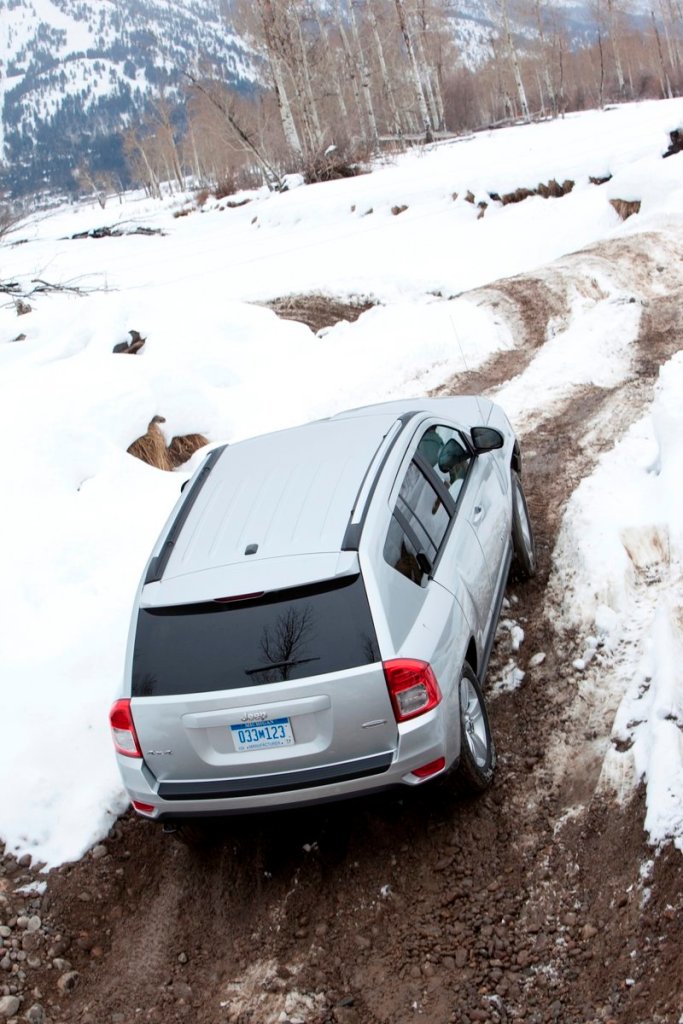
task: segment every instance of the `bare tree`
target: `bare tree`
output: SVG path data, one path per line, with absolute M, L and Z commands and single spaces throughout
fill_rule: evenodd
M 218 83 L 210 81 L 201 81 L 186 71 L 186 76 L 191 84 L 193 90 L 202 95 L 220 114 L 236 140 L 254 159 L 262 171 L 267 184 L 272 188 L 283 188 L 282 178 L 261 147 L 257 145 L 248 130 L 240 123 L 229 97 Z
M 402 125 L 392 79 L 389 73 L 384 48 L 380 34 L 375 4 L 371 1 L 367 7 L 368 18 L 375 46 L 375 50 L 379 66 L 382 88 L 387 106 L 390 124 L 395 134 L 400 135 L 402 131 Z
M 266 47 L 276 97 L 281 118 L 282 126 L 287 144 L 295 155 L 301 159 L 303 158 L 303 146 L 293 116 L 285 82 L 285 75 L 282 57 L 282 40 L 277 38 L 276 29 L 275 10 L 273 0 L 256 0 L 256 8 L 260 16 L 260 22 Z
M 356 52 L 358 56 L 360 75 L 361 93 L 363 100 L 370 134 L 370 138 L 373 148 L 377 150 L 378 142 L 378 132 L 371 92 L 369 69 L 364 55 L 358 30 L 358 24 L 356 14 L 356 4 L 354 0 L 350 0 L 349 12 L 350 20 Z
M 427 133 L 431 133 L 434 128 L 427 105 L 420 78 L 420 73 L 411 34 L 408 25 L 403 0 L 395 0 L 395 4 L 400 28 L 409 62 L 410 76 L 423 127 Z
M 508 55 L 512 69 L 522 116 L 527 123 L 530 119 L 530 116 L 526 93 L 521 74 L 517 52 L 513 40 L 509 17 L 509 13 L 508 0 L 498 0 L 499 9 L 502 17 L 502 23 L 508 51 Z

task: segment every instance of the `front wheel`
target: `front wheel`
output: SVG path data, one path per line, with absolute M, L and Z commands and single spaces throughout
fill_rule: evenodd
M 459 702 L 461 741 L 460 759 L 455 777 L 456 790 L 462 795 L 474 795 L 484 791 L 492 782 L 496 760 L 495 747 L 491 733 L 486 705 L 479 682 L 469 664 L 465 663 L 462 668 L 459 686 Z
M 520 478 L 516 472 L 512 469 L 511 474 L 512 498 L 512 516 L 513 574 L 518 579 L 529 579 L 535 575 L 537 566 L 535 542 L 527 504 Z

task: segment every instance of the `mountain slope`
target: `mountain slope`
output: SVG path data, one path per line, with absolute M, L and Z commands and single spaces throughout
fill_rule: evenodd
M 238 89 L 248 88 L 254 77 L 253 57 L 222 16 L 222 0 L 136 0 L 100 2 L 93 0 L 0 0 L 0 155 L 6 164 L 5 184 L 16 191 L 40 188 L 47 179 L 52 186 L 69 186 L 74 152 L 86 153 L 93 168 L 122 165 L 118 130 L 142 112 L 151 95 L 162 89 L 176 90 L 181 83 L 182 71 L 204 63 L 221 67 L 225 79 Z

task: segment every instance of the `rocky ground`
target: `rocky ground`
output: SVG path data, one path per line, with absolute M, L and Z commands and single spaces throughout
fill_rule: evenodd
M 577 704 L 576 638 L 555 631 L 549 589 L 550 558 L 565 504 L 577 482 L 650 401 L 659 364 L 679 348 L 678 329 L 683 296 L 676 267 L 683 254 L 654 235 L 604 245 L 559 262 L 544 272 L 507 281 L 477 293 L 481 302 L 497 303 L 522 340 L 520 348 L 448 383 L 442 391 L 489 392 L 523 369 L 554 324 L 567 315 L 570 293 L 599 298 L 601 273 L 621 281 L 644 310 L 631 378 L 614 389 L 586 387 L 523 431 L 524 481 L 537 534 L 541 570 L 534 582 L 511 587 L 488 678 L 500 678 L 513 653 L 511 621 L 522 626 L 526 639 L 515 661 L 526 673 L 521 687 L 491 696 L 491 717 L 500 759 L 493 787 L 477 801 L 457 802 L 445 784 L 414 793 L 226 824 L 206 848 L 190 849 L 145 822 L 126 815 L 84 859 L 42 876 L 37 865 L 5 855 L 0 861 L 0 1018 L 43 1024 L 122 1024 L 187 1021 L 199 1024 L 399 1024 L 420 1019 L 440 1024 L 549 1024 L 679 1024 L 683 1014 L 683 910 L 680 853 L 669 845 L 655 854 L 643 833 L 643 793 L 621 807 L 597 784 L 603 757 L 610 745 L 611 709 L 598 703 L 587 712 Z M 608 657 L 600 652 L 590 667 L 597 678 Z M 564 758 L 555 757 L 558 735 L 563 739 Z

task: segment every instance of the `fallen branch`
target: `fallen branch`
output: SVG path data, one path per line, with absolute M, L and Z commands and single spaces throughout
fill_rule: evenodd
M 39 279 L 32 279 L 31 283 L 37 286 L 25 294 L 30 295 L 39 293 L 56 292 L 64 292 L 80 295 L 84 295 L 96 289 L 91 289 L 85 290 L 76 286 L 61 284 L 55 284 Z
M 35 295 L 58 293 L 64 293 L 76 295 L 81 297 L 99 291 L 108 290 L 102 287 L 84 287 L 63 283 L 54 283 L 37 278 L 30 281 L 33 287 L 29 288 L 16 281 L 0 282 L 0 295 L 6 295 L 10 296 L 19 313 L 28 312 L 31 308 L 24 306 L 21 300 L 30 298 Z

